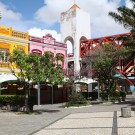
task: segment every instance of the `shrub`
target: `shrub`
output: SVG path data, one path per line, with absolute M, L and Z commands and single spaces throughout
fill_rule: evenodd
M 120 91 L 120 96 L 122 97 L 126 97 L 126 92 L 124 91 Z
M 20 106 L 21 107 L 25 106 L 25 96 L 23 95 L 24 96 L 20 95 L 22 96 L 18 95 L 0 95 L 0 105 L 3 106 L 8 106 L 6 105 L 14 106 Z M 33 108 L 33 105 L 36 104 L 36 96 L 29 96 L 28 103 L 30 110 L 33 110 L 30 108 Z
M 124 91 L 120 91 L 120 96 L 123 102 L 124 101 L 125 101 L 126 96 L 126 92 Z
M 67 106 L 75 106 L 86 105 L 87 104 L 87 100 L 86 99 L 82 94 L 83 93 L 76 92 L 74 92 L 70 94 L 68 98 L 68 101 Z
M 107 101 L 108 99 L 108 93 L 103 91 L 103 92 L 100 93 L 100 96 L 103 101 Z
M 116 102 L 114 101 L 119 100 L 120 96 L 120 92 L 115 90 L 111 90 L 109 94 L 109 97 L 112 102 Z

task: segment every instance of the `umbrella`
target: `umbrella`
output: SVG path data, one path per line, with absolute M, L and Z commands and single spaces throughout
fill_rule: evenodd
M 17 79 L 17 77 L 11 74 L 3 74 L 1 75 L 0 76 L 0 83 L 5 82 L 12 81 L 16 81 Z
M 88 84 L 92 83 L 96 83 L 98 82 L 90 78 L 83 78 L 81 79 L 75 80 L 75 83 L 84 83 Z

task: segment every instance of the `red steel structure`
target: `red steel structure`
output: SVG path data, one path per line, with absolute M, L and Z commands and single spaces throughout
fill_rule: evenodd
M 110 43 L 114 45 L 117 44 L 117 45 L 122 46 L 122 45 L 124 41 L 125 40 L 120 40 L 120 37 L 130 37 L 131 35 L 131 33 L 123 33 L 125 34 L 120 34 L 109 36 L 108 36 L 97 38 L 85 40 L 81 40 L 80 43 L 80 58 L 85 57 L 87 52 L 93 51 L 95 46 L 100 46 L 106 44 L 106 43 Z M 130 77 L 135 75 L 134 68 L 134 60 L 127 61 L 125 62 L 123 59 L 122 61 L 120 60 L 118 64 L 117 73 L 121 75 L 123 77 L 124 77 L 129 84 L 131 86 L 135 86 L 135 83 L 133 79 L 130 79 Z M 124 61 L 124 65 L 123 62 L 123 60 Z

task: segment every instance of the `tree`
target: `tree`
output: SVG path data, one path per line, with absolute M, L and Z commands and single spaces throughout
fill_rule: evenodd
M 115 21 L 121 24 L 127 29 L 132 30 L 130 31 L 135 32 L 135 9 L 134 11 L 135 5 L 135 0 L 130 0 L 132 3 L 133 4 L 132 8 L 129 8 L 125 6 L 120 6 L 122 7 L 117 8 L 118 13 L 113 12 L 109 12 L 109 15 L 115 19 Z
M 32 77 L 32 74 L 30 65 L 26 63 L 27 58 L 28 60 L 27 56 L 28 57 L 25 53 L 24 50 L 15 49 L 11 55 L 10 56 L 9 60 L 10 64 L 10 68 L 13 75 L 14 75 L 19 79 L 17 80 L 21 83 L 19 84 L 22 84 L 26 86 L 26 89 L 25 102 L 26 112 L 30 111 L 29 110 L 28 101 L 28 92 L 30 88 L 29 83 Z M 17 70 L 18 68 L 19 72 L 17 73 L 16 69 Z M 26 80 L 27 78 L 27 82 L 26 84 Z
M 126 49 L 122 47 L 122 48 L 117 49 L 117 45 L 107 44 L 103 44 L 105 45 L 95 47 L 94 50 L 95 51 L 89 52 L 87 53 L 87 57 L 83 58 L 83 61 L 87 63 L 91 63 L 91 67 L 93 72 L 93 78 L 97 78 L 101 84 L 103 84 L 105 88 L 106 89 L 111 90 L 113 86 L 114 88 L 115 79 L 114 75 L 116 74 L 116 68 L 118 64 L 119 59 L 121 59 L 121 57 L 125 57 Z
M 30 54 L 26 55 L 23 50 L 16 49 L 12 52 L 14 53 L 11 55 L 9 60 L 11 64 L 10 65 L 13 74 L 16 75 L 18 78 L 21 82 L 26 82 L 26 79 L 28 83 L 27 87 L 28 86 L 26 90 L 26 107 L 29 108 L 27 107 L 28 101 L 28 91 L 30 88 L 30 81 L 37 83 L 38 83 L 38 104 L 40 104 L 40 85 L 42 82 L 46 82 L 47 80 L 52 83 L 53 81 L 55 85 L 61 83 L 64 77 L 63 78 L 62 70 L 61 66 L 56 64 L 55 61 L 55 59 L 50 52 L 46 52 L 42 55 L 36 54 Z M 17 75 L 16 74 L 15 67 L 17 67 L 20 71 Z
M 126 46 L 127 50 L 128 49 L 131 58 L 134 58 L 135 48 L 135 9 L 134 11 L 135 7 L 135 0 L 130 0 L 132 3 L 132 8 L 129 8 L 125 6 L 120 6 L 122 7 L 117 8 L 118 13 L 114 12 L 109 12 L 109 15 L 118 23 L 124 26 L 124 28 L 128 29 L 129 31 L 130 29 L 131 35 L 128 37 L 123 37 L 121 38 L 120 36 L 120 39 L 124 40 L 124 41 L 123 45 Z

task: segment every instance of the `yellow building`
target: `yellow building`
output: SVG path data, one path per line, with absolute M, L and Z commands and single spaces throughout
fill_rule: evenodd
M 8 67 L 9 63 L 8 65 L 7 53 L 13 54 L 12 53 L 15 48 L 19 48 L 24 50 L 27 55 L 28 53 L 28 33 L 14 30 L 10 27 L 2 26 L 0 26 L 0 52 L 2 52 L 2 57 L 0 59 L 0 74 L 3 73 L 9 73 L 11 72 L 9 66 Z

